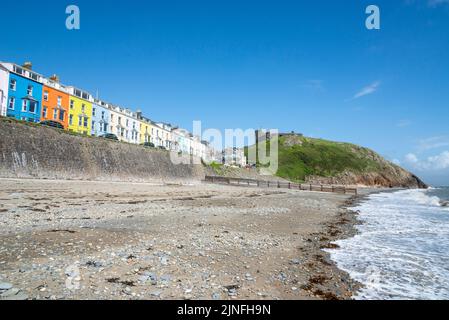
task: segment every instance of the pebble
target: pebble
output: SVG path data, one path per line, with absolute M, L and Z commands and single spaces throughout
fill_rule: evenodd
M 8 297 L 13 296 L 19 293 L 20 291 L 19 289 L 15 288 L 10 288 L 10 289 L 4 292 L 0 295 L 2 297 Z
M 228 295 L 231 296 L 236 296 L 237 294 L 237 293 L 236 289 L 232 289 L 228 290 Z
M 163 282 L 161 283 L 167 285 L 170 281 L 171 280 L 171 276 L 169 275 L 163 275 L 160 277 L 160 281 Z
M 287 279 L 287 275 L 285 273 L 281 272 L 278 276 L 278 279 L 281 281 L 286 281 Z
M 150 293 L 150 295 L 156 297 L 160 297 L 161 293 L 161 291 L 154 291 Z
M 13 287 L 12 284 L 4 282 L 0 283 L 0 290 L 8 290 L 12 288 Z
M 163 265 L 167 265 L 168 263 L 168 258 L 164 256 L 165 257 L 160 257 L 160 263 Z

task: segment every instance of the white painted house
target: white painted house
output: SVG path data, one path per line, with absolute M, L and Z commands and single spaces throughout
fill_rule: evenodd
M 120 141 L 137 144 L 140 143 L 139 137 L 140 135 L 139 131 L 140 129 L 139 122 L 136 116 L 131 110 L 112 105 L 108 105 L 110 112 L 110 131 L 117 136 Z
M 176 128 L 172 130 L 172 150 L 186 155 L 190 155 L 191 153 L 191 135 L 187 130 L 180 128 Z
M 6 116 L 7 106 L 8 91 L 9 77 L 9 71 L 1 65 L 0 66 L 0 116 Z
M 205 146 L 202 142 L 199 136 L 192 136 L 191 139 L 191 154 L 202 159 L 205 159 L 206 154 L 206 150 Z
M 151 142 L 157 147 L 162 147 L 168 150 L 171 150 L 172 134 L 171 135 L 172 130 L 172 126 L 169 124 L 168 124 L 160 122 L 152 124 L 151 132 Z

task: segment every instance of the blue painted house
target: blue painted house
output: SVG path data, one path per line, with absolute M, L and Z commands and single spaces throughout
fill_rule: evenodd
M 27 62 L 24 66 L 20 66 L 10 63 L 2 63 L 3 66 L 9 70 L 9 77 L 7 103 L 7 108 L 6 113 L 8 117 L 12 117 L 21 120 L 32 122 L 40 122 L 41 116 L 41 107 L 43 91 L 42 76 L 36 73 L 31 70 L 31 64 Z
M 92 118 L 91 135 L 95 136 L 99 136 L 107 133 L 111 133 L 110 122 L 111 113 L 108 107 L 108 105 L 104 102 L 96 99 L 92 106 Z

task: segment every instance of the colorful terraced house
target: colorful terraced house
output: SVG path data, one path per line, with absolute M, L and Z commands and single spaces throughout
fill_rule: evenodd
M 60 84 L 59 79 L 56 75 L 54 75 L 48 79 L 44 79 L 43 93 L 42 102 L 42 110 L 41 119 L 42 121 L 49 120 L 54 121 L 59 123 L 66 129 L 68 128 L 69 110 L 69 106 L 70 96 L 66 87 Z
M 100 100 L 96 99 L 95 100 L 92 106 L 92 112 L 91 131 L 91 135 L 95 136 L 99 136 L 103 135 L 107 133 L 112 133 L 110 125 L 110 121 L 111 113 L 109 109 L 108 104 Z
M 140 142 L 139 137 L 140 134 L 139 129 L 139 122 L 137 118 L 137 115 L 130 110 L 111 105 L 109 105 L 111 114 L 111 132 L 117 136 L 120 141 L 137 144 Z
M 41 118 L 41 106 L 43 90 L 42 82 L 44 77 L 32 71 L 32 67 L 31 63 L 25 63 L 23 67 L 10 63 L 2 63 L 3 67 L 7 69 L 9 73 L 7 105 L 6 115 L 21 120 L 31 122 L 40 122 Z
M 11 63 L 0 62 L 0 116 L 6 116 L 29 122 L 38 122 L 51 121 L 60 123 L 64 129 L 81 134 L 99 136 L 108 133 L 115 134 L 120 141 L 136 144 L 141 144 L 151 142 L 156 147 L 203 157 L 206 153 L 206 144 L 186 130 L 176 129 L 169 124 L 162 122 L 157 123 L 143 116 L 141 111 L 134 112 L 129 109 L 113 105 L 94 98 L 91 94 L 72 86 L 64 86 L 59 82 L 59 78 L 55 75 L 49 78 L 44 77 L 32 71 L 32 63 L 26 63 L 22 66 Z
M 138 120 L 139 130 L 139 140 L 141 144 L 148 143 L 150 142 L 151 136 L 151 132 L 152 122 L 150 119 L 143 117 L 142 113 L 139 109 L 136 114 Z
M 92 130 L 91 126 L 92 108 L 94 101 L 93 97 L 88 93 L 74 87 L 67 87 L 68 91 L 70 95 L 69 100 L 69 111 L 68 130 L 74 132 L 87 135 L 90 135 Z

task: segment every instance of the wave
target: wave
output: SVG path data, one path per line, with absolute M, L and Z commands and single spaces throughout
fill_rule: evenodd
M 441 206 L 441 198 L 426 190 L 405 190 L 392 193 L 382 193 L 369 196 L 368 200 L 353 208 L 360 213 L 358 217 L 363 223 L 356 227 L 359 231 L 357 235 L 350 239 L 340 240 L 335 243 L 341 248 L 333 250 L 326 250 L 341 269 L 349 273 L 352 278 L 362 283 L 364 287 L 353 297 L 357 299 L 449 299 L 449 216 L 446 207 Z

